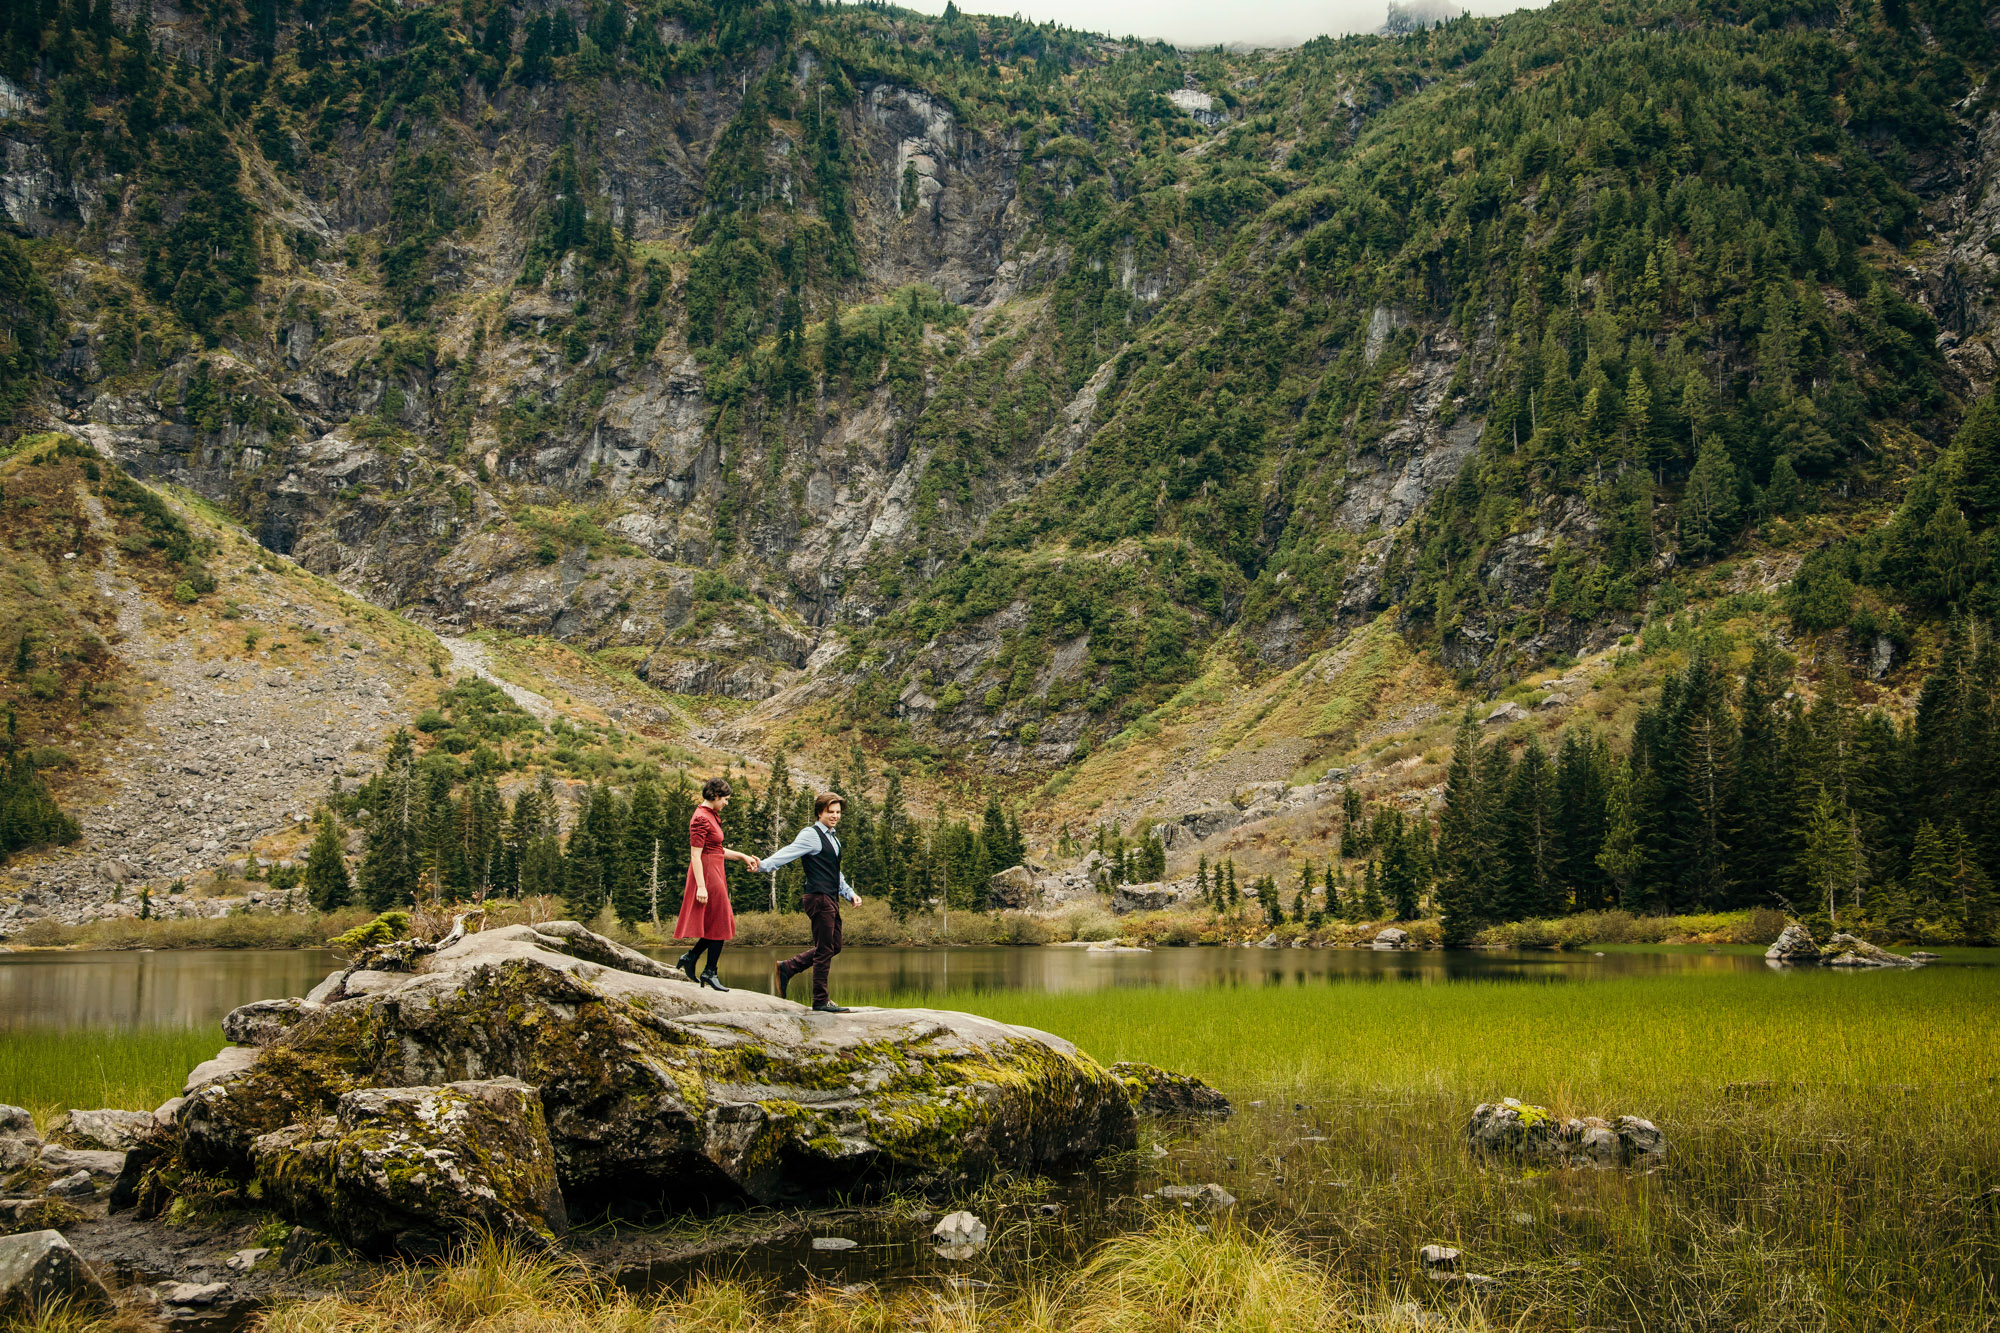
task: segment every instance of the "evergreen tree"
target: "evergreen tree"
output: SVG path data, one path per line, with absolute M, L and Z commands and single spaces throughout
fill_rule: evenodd
M 424 810 L 409 734 L 400 729 L 393 735 L 382 772 L 369 784 L 370 817 L 360 875 L 363 900 L 370 909 L 379 912 L 414 902 L 423 869 L 421 822 Z
M 1486 920 L 1489 909 L 1482 892 L 1480 860 L 1486 853 L 1483 835 L 1486 821 L 1481 796 L 1478 726 L 1469 709 L 1463 714 L 1456 734 L 1452 761 L 1447 774 L 1438 845 L 1442 867 L 1438 890 L 1443 940 L 1448 947 L 1461 947 L 1469 943 Z
M 1500 803 L 1500 842 L 1501 864 L 1492 908 L 1500 919 L 1510 921 L 1559 913 L 1559 843 L 1557 835 L 1558 806 L 1555 776 L 1538 741 L 1531 739 L 1514 765 Z
M 1737 475 L 1720 434 L 1710 434 L 1703 442 L 1682 497 L 1680 516 L 1681 549 L 1689 558 L 1699 561 L 1721 554 L 1728 546 L 1738 530 Z
M 664 837 L 658 788 L 650 778 L 643 778 L 635 785 L 623 824 L 623 851 L 610 892 L 611 905 L 618 920 L 630 929 L 642 921 L 657 921 L 657 902 L 664 885 L 659 877 Z M 678 907 L 670 898 L 669 907 Z
M 1567 898 L 1578 911 L 1599 911 L 1614 905 L 1614 889 L 1596 858 L 1607 833 L 1607 805 L 1611 760 L 1608 746 L 1603 738 L 1579 726 L 1566 731 L 1556 762 L 1556 898 Z
M 1365 866 L 1362 892 L 1360 896 L 1360 919 L 1371 923 L 1383 919 L 1385 907 L 1379 886 L 1379 863 L 1371 859 Z
M 1329 861 L 1323 875 L 1324 909 L 1326 916 L 1331 919 L 1340 919 L 1344 914 L 1345 910 L 1336 880 L 1336 861 Z
M 307 900 L 316 911 L 325 912 L 348 906 L 352 896 L 352 885 L 342 854 L 339 831 L 335 816 L 330 809 L 322 808 L 317 818 L 314 835 L 308 854 L 304 878 Z

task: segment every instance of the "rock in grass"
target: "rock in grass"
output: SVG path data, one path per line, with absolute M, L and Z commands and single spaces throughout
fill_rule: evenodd
M 1110 1066 L 1110 1074 L 1124 1082 L 1136 1111 L 1141 1114 L 1170 1117 L 1227 1117 L 1234 1113 L 1229 1100 L 1200 1079 L 1139 1062 L 1121 1061 Z
M 256 1138 L 251 1149 L 267 1194 L 293 1214 L 321 1221 L 354 1248 L 367 1252 L 444 1253 L 470 1233 L 482 1230 L 542 1247 L 568 1233 L 568 1217 L 555 1174 L 553 1154 L 537 1090 L 516 1079 L 503 1078 L 430 1087 L 360 1089 L 341 1095 L 334 1115 Z
M 940 1243 L 949 1246 L 979 1246 L 986 1242 L 989 1230 L 982 1221 L 969 1211 L 958 1211 L 947 1215 L 937 1223 L 931 1235 Z
M 1198 1186 L 1166 1186 L 1157 1191 L 1162 1199 L 1203 1203 L 1212 1211 L 1223 1211 L 1236 1205 L 1236 1197 L 1219 1184 L 1211 1182 Z
M 1419 1252 L 1420 1261 L 1427 1271 L 1433 1273 L 1453 1272 L 1458 1269 L 1462 1253 L 1454 1247 L 1431 1244 L 1421 1248 Z
M 130 1150 L 143 1138 L 158 1129 L 153 1113 L 111 1109 L 70 1110 L 55 1125 L 50 1134 L 51 1141 L 71 1148 L 123 1152 Z
M 1821 951 L 1805 928 L 1795 922 L 1785 925 L 1778 938 L 1767 948 L 1765 956 L 1768 961 L 1781 964 L 1800 965 L 1816 964 L 1822 959 Z
M 108 1310 L 112 1301 L 102 1282 L 57 1230 L 43 1230 L 0 1238 L 0 1318 L 26 1318 L 33 1311 L 61 1300 L 78 1313 Z
M 849 1238 L 839 1237 L 814 1237 L 811 1243 L 811 1249 L 821 1252 L 842 1252 L 856 1248 L 859 1243 Z
M 38 1140 L 40 1136 L 37 1130 L 31 1113 L 21 1107 L 9 1105 L 0 1105 L 0 1139 L 17 1139 Z
M 263 1187 L 298 1219 L 336 1227 L 325 1201 L 342 1197 L 339 1144 L 365 1132 L 346 1098 L 364 1090 L 437 1088 L 474 1079 L 518 1078 L 539 1092 L 560 1191 L 568 1208 L 646 1212 L 696 1196 L 774 1203 L 1014 1171 L 1062 1168 L 1137 1138 L 1127 1086 L 1061 1038 L 964 1014 L 922 1010 L 871 1010 L 831 1016 L 767 994 L 703 991 L 668 968 L 568 921 L 476 932 L 430 955 L 423 973 L 359 972 L 314 988 L 322 1007 L 260 1048 L 230 1048 L 242 1065 L 192 1087 L 178 1113 L 179 1153 L 153 1172 L 162 1185 L 149 1206 L 163 1206 L 176 1172 L 197 1171 Z M 426 1243 L 426 1232 L 370 1225 L 368 1244 Z M 387 1218 L 390 1191 L 375 1189 L 368 1207 Z
M 1606 1168 L 1656 1164 L 1667 1157 L 1667 1137 L 1654 1123 L 1637 1117 L 1620 1116 L 1608 1121 L 1597 1117 L 1559 1119 L 1546 1109 L 1509 1098 L 1498 1104 L 1480 1104 L 1472 1113 L 1465 1133 L 1469 1149 L 1479 1154 L 1506 1157 L 1528 1163 Z

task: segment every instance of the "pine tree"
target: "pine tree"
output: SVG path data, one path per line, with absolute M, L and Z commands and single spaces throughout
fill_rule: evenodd
M 1325 915 L 1331 919 L 1340 919 L 1344 914 L 1344 907 L 1336 880 L 1336 861 L 1330 860 L 1324 872 L 1323 880 L 1324 904 Z
M 1241 901 L 1233 859 L 1225 861 L 1224 866 L 1226 884 L 1225 891 L 1227 908 L 1235 908 Z
M 317 818 L 314 836 L 309 849 L 304 878 L 307 900 L 316 911 L 325 912 L 348 906 L 352 897 L 352 884 L 342 854 L 339 831 L 335 816 L 330 809 L 322 808 Z
M 1211 892 L 1207 857 L 1204 853 L 1199 857 L 1195 885 L 1197 895 L 1204 905 L 1212 905 Z
M 1733 540 L 1738 528 L 1737 474 L 1719 432 L 1704 439 L 1682 497 L 1680 516 L 1681 550 L 1692 560 L 1705 560 L 1723 552 Z
M 1828 926 L 1838 926 L 1843 899 L 1851 899 L 1858 889 L 1859 852 L 1852 828 L 1831 794 L 1824 786 L 1819 788 L 1805 832 L 1800 868 L 1802 885 L 1816 910 L 1823 909 Z
M 1493 910 L 1502 921 L 1554 915 L 1560 910 L 1558 899 L 1558 842 L 1556 824 L 1558 812 L 1554 775 L 1538 740 L 1531 739 L 1514 765 L 1501 804 L 1501 864 Z
M 1613 889 L 1596 857 L 1606 836 L 1610 754 L 1603 738 L 1580 726 L 1567 730 L 1556 760 L 1556 869 L 1557 897 L 1570 899 L 1577 911 L 1601 911 L 1614 903 Z
M 1480 860 L 1485 853 L 1483 831 L 1486 821 L 1481 796 L 1478 726 L 1469 709 L 1463 714 L 1456 734 L 1453 757 L 1446 779 L 1438 847 L 1442 867 L 1438 890 L 1443 940 L 1451 948 L 1468 944 L 1487 919 L 1488 909 L 1482 890 Z M 1329 887 L 1329 905 L 1337 896 Z M 1349 912 L 1358 909 L 1350 903 Z
M 363 900 L 369 908 L 378 912 L 414 902 L 423 866 L 419 821 L 422 810 L 409 733 L 399 730 L 392 738 L 382 772 L 370 783 L 372 805 L 367 833 L 367 844 L 360 872 Z
M 1385 907 L 1379 886 L 1379 864 L 1371 859 L 1366 865 L 1361 896 L 1361 920 L 1375 922 L 1383 918 Z
M 619 921 L 630 928 L 641 922 L 655 919 L 656 889 L 662 840 L 661 809 L 657 787 L 650 778 L 640 779 L 634 788 L 622 831 L 624 849 L 610 893 L 611 906 Z

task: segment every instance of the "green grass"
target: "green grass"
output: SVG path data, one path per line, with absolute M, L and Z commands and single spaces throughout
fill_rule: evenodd
M 1899 974 L 1685 974 L 1579 983 L 1337 984 L 1318 989 L 1119 990 L 1071 995 L 988 992 L 951 997 L 950 1004 L 1066 1035 L 1100 1060 L 1141 1059 L 1204 1076 L 1240 1101 L 1232 1124 L 1179 1137 L 1168 1170 L 1190 1181 L 1220 1180 L 1241 1197 L 1251 1218 L 1301 1240 L 1348 1285 L 1388 1289 L 1413 1281 L 1415 1249 L 1432 1241 L 1461 1246 L 1471 1265 L 1508 1283 L 1484 1304 L 1497 1321 L 1535 1329 L 1991 1329 L 2000 1323 L 2000 1159 L 2000 1051 L 1990 1024 L 2000 977 L 1982 967 Z M 1542 1173 L 1470 1162 L 1459 1138 L 1473 1104 L 1512 1095 L 1570 1114 L 1641 1114 L 1668 1130 L 1672 1156 L 1658 1174 L 1582 1171 Z
M 190 1068 L 214 1055 L 224 1039 L 214 1025 L 119 1030 L 35 1028 L 0 1031 L 0 1102 L 26 1107 L 44 1121 L 69 1108 L 109 1108 L 150 1110 L 179 1093 Z

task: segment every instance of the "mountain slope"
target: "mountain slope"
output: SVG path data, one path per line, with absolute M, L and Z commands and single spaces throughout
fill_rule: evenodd
M 1232 659 L 1232 679 L 1262 683 L 1383 624 L 1474 687 L 1612 644 L 1644 614 L 1726 589 L 1742 553 L 1788 570 L 1798 551 L 1869 530 L 1937 465 L 1967 405 L 1990 384 L 1995 35 L 1974 5 L 1558 4 L 1539 12 L 1253 55 L 1191 54 L 1006 20 L 776 3 L 416 7 L 321 0 L 149 13 L 20 7 L 3 59 L 17 97 L 6 183 L 10 308 L 24 312 L 10 382 L 141 475 L 176 481 L 241 515 L 262 543 L 430 625 L 553 635 L 674 690 L 768 700 L 733 733 L 753 748 L 795 732 L 809 702 L 817 733 L 918 769 L 1046 772 L 1107 743 Z M 1977 558 L 1955 603 L 1839 549 L 1847 600 L 1814 624 L 1845 630 L 1858 667 L 1911 650 L 1908 622 L 1943 613 L 1988 577 Z

